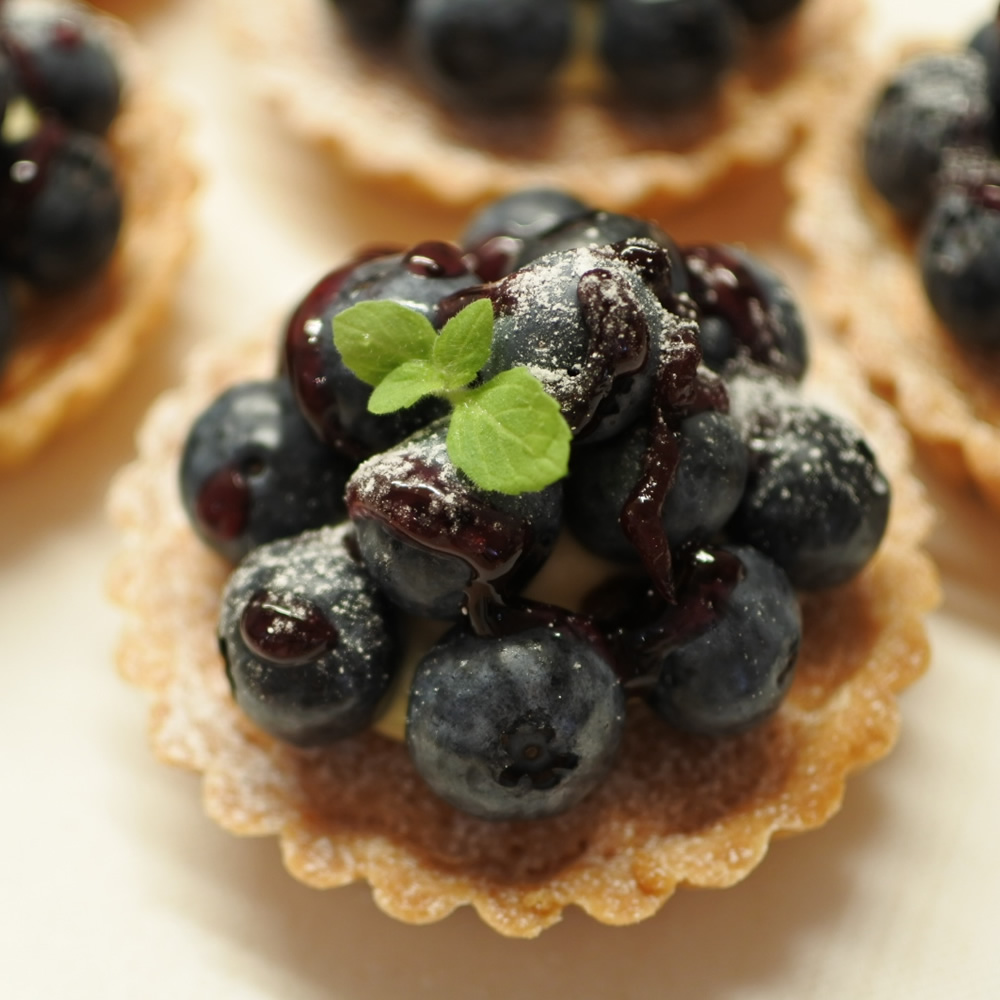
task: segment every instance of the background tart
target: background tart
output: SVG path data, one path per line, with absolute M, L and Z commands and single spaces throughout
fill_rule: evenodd
M 751 46 L 741 67 L 728 77 L 718 100 L 708 107 L 681 117 L 637 111 L 592 85 L 567 85 L 542 107 L 521 113 L 458 115 L 425 91 L 408 67 L 395 65 L 361 50 L 344 33 L 328 0 L 295 0 L 250 4 L 227 0 L 225 6 L 239 54 L 250 67 L 256 88 L 269 100 L 294 132 L 334 155 L 356 174 L 444 202 L 465 205 L 507 192 L 539 184 L 560 186 L 612 211 L 650 199 L 669 204 L 695 198 L 734 173 L 780 161 L 816 121 L 815 108 L 823 96 L 840 89 L 853 64 L 861 0 L 807 0 L 789 24 Z
M 370 883 L 379 907 L 413 924 L 438 920 L 465 903 L 473 906 L 485 922 L 505 935 L 531 937 L 559 919 L 565 907 L 575 904 L 605 924 L 631 924 L 655 913 L 680 884 L 717 888 L 734 884 L 759 864 L 773 836 L 817 827 L 838 810 L 847 774 L 886 754 L 897 736 L 896 694 L 923 673 L 929 657 L 922 617 L 938 602 L 936 575 L 921 546 L 931 520 L 919 487 L 908 472 L 908 441 L 888 407 L 871 397 L 833 344 L 817 342 L 811 383 L 820 405 L 849 412 L 860 422 L 893 486 L 894 504 L 888 533 L 876 557 L 852 583 L 804 599 L 804 644 L 794 686 L 773 719 L 745 735 L 714 740 L 677 735 L 638 705 L 630 706 L 626 741 L 614 774 L 600 790 L 565 815 L 546 821 L 490 823 L 464 816 L 434 797 L 411 767 L 405 747 L 372 731 L 321 750 L 299 751 L 269 738 L 244 718 L 232 701 L 214 636 L 219 599 L 229 566 L 197 541 L 181 509 L 176 481 L 179 452 L 191 420 L 227 383 L 268 371 L 274 351 L 263 338 L 237 351 L 205 348 L 192 358 L 187 380 L 156 403 L 141 433 L 138 459 L 121 473 L 112 491 L 109 507 L 124 540 L 111 574 L 110 593 L 128 617 L 118 656 L 123 675 L 152 694 L 152 744 L 161 759 L 202 773 L 205 807 L 213 819 L 235 834 L 278 836 L 288 870 L 311 886 L 327 888 L 363 879 Z

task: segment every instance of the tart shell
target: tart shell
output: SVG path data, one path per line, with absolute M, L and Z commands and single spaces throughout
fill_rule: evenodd
M 638 111 L 610 95 L 610 89 L 584 71 L 543 105 L 524 113 L 465 113 L 443 106 L 406 65 L 362 50 L 345 35 L 327 0 L 296 0 L 251 4 L 227 0 L 226 11 L 239 56 L 251 69 L 258 88 L 294 132 L 334 155 L 354 173 L 439 202 L 468 205 L 533 185 L 567 188 L 590 203 L 618 211 L 655 198 L 659 207 L 696 198 L 732 174 L 779 162 L 816 120 L 815 109 L 824 96 L 840 88 L 853 69 L 862 0 L 808 0 L 787 26 L 754 40 L 744 64 L 728 77 L 717 101 L 695 113 L 678 117 Z
M 789 175 L 794 207 L 790 222 L 793 237 L 812 261 L 810 299 L 842 339 L 878 393 L 891 401 L 936 473 L 955 486 L 975 485 L 988 502 L 1000 512 L 1000 366 L 995 355 L 962 347 L 936 318 L 923 290 L 916 254 L 916 237 L 897 221 L 865 178 L 861 154 L 865 124 L 876 97 L 895 69 L 906 59 L 923 52 L 943 51 L 942 47 L 910 46 L 878 69 L 857 72 L 857 81 L 803 150 Z
M 180 507 L 176 479 L 179 453 L 191 419 L 228 383 L 269 371 L 273 350 L 267 337 L 241 351 L 209 346 L 192 358 L 187 380 L 156 403 L 140 434 L 138 459 L 118 475 L 108 502 L 123 541 L 109 577 L 110 593 L 126 614 L 117 663 L 123 676 L 152 695 L 151 738 L 157 757 L 201 773 L 204 807 L 214 820 L 237 835 L 276 835 L 291 874 L 319 889 L 367 879 L 382 910 L 411 924 L 437 921 L 462 905 L 472 905 L 487 924 L 508 936 L 534 937 L 574 904 L 607 925 L 632 924 L 655 913 L 679 885 L 723 888 L 741 880 L 763 859 L 772 837 L 818 827 L 839 808 L 847 775 L 888 752 L 899 726 L 896 695 L 924 671 L 929 648 L 922 618 L 938 601 L 937 575 L 920 547 L 930 525 L 929 509 L 908 469 L 909 442 L 888 407 L 870 395 L 831 344 L 816 344 L 813 380 L 826 406 L 829 386 L 863 426 L 893 484 L 894 504 L 887 536 L 874 560 L 852 583 L 804 599 L 804 645 L 792 690 L 775 717 L 749 733 L 715 740 L 674 733 L 640 704 L 631 704 L 622 754 L 609 780 L 588 799 L 562 816 L 540 821 L 491 823 L 464 815 L 436 798 L 416 775 L 403 745 L 373 731 L 320 750 L 298 750 L 267 737 L 240 714 L 232 701 L 215 639 L 218 603 L 230 567 L 195 538 Z
M 197 175 L 184 146 L 186 117 L 160 89 L 122 24 L 100 16 L 118 58 L 125 83 L 122 106 L 108 135 L 122 187 L 125 216 L 116 249 L 104 272 L 79 290 L 44 301 L 28 294 L 21 305 L 16 346 L 0 381 L 0 470 L 20 464 L 44 445 L 61 427 L 81 418 L 112 391 L 144 344 L 163 324 L 193 234 L 191 204 L 197 185 Z

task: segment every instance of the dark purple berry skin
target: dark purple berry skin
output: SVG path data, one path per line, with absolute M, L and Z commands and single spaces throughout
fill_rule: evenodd
M 818 589 L 843 584 L 861 570 L 875 552 L 886 529 L 890 505 L 890 487 L 867 443 L 849 424 L 831 414 L 800 403 L 781 402 L 780 395 L 769 395 L 754 378 L 729 382 L 733 411 L 743 425 L 750 453 L 750 469 L 745 495 L 728 529 L 733 539 L 756 547 L 784 569 L 795 588 Z
M 70 127 L 100 135 L 105 134 L 120 106 L 121 80 L 114 57 L 94 27 L 80 11 L 67 4 L 52 11 L 13 11 L 5 14 L 2 28 L 3 41 L 14 64 L 23 90 L 39 109 L 52 112 Z
M 930 208 L 936 189 L 938 173 L 947 149 L 988 146 L 995 124 L 995 115 L 987 96 L 987 69 L 977 53 L 920 56 L 906 64 L 889 83 L 877 101 L 865 135 L 864 162 L 870 182 L 904 221 L 912 223 L 922 218 Z
M 356 303 L 373 300 L 391 300 L 419 312 L 437 325 L 436 304 L 444 297 L 479 282 L 464 260 L 460 250 L 450 244 L 428 241 L 404 253 L 394 252 L 356 260 L 326 275 L 304 298 L 288 321 L 285 334 L 285 369 L 303 414 L 324 442 L 359 459 L 395 444 L 447 411 L 437 399 L 427 399 L 410 408 L 386 415 L 371 414 L 366 407 L 373 388 L 359 379 L 344 363 L 333 340 L 333 318 Z
M 741 500 L 747 474 L 747 453 L 736 424 L 728 415 L 717 411 L 706 411 L 687 418 L 679 427 L 680 461 L 662 509 L 662 525 L 672 549 L 705 540 L 723 528 Z M 643 460 L 649 437 L 647 427 L 639 423 L 623 434 L 601 444 L 575 451 L 566 490 L 567 522 L 583 545 L 601 556 L 624 561 L 637 561 L 640 557 L 624 533 L 621 523 L 622 510 L 643 476 Z
M 106 265 L 114 249 L 123 218 L 122 200 L 111 155 L 105 143 L 94 135 L 66 130 L 60 125 L 47 120 L 31 139 L 4 154 L 11 165 L 0 181 L 0 229 L 3 233 L 2 250 L 7 266 L 39 289 L 53 292 L 71 288 L 94 276 Z
M 922 278 L 927 296 L 936 314 L 952 334 L 964 345 L 975 348 L 997 349 L 1000 344 L 1000 185 L 985 184 L 971 189 L 958 185 L 951 186 L 940 195 L 924 224 L 918 250 Z
M 418 772 L 438 795 L 466 813 L 488 820 L 536 819 L 561 813 L 583 800 L 608 775 L 621 739 L 625 716 L 624 693 L 611 665 L 591 642 L 569 627 L 535 628 L 501 638 L 479 638 L 460 628 L 449 633 L 421 660 L 412 684 L 407 721 L 407 745 Z
M 515 105 L 538 98 L 569 51 L 574 4 L 568 0 L 502 0 L 413 0 L 407 24 L 409 38 L 418 63 L 430 85 L 456 104 L 491 106 Z
M 283 379 L 241 383 L 222 393 L 194 422 L 185 442 L 179 471 L 182 503 L 195 532 L 210 546 L 234 563 L 263 543 L 342 520 L 347 515 L 342 492 L 354 463 L 320 443 L 302 418 Z
M 605 0 L 602 6 L 598 45 L 601 58 L 630 102 L 652 105 L 667 110 L 685 110 L 698 105 L 713 95 L 723 77 L 736 60 L 740 20 L 734 8 L 724 0 Z
M 803 0 L 728 0 L 740 12 L 749 23 L 760 26 L 773 24 L 788 16 L 802 5 Z
M 386 44 L 396 37 L 404 21 L 408 0 L 332 0 L 334 6 L 343 19 L 348 29 L 355 38 L 364 44 L 375 45 Z
M 336 528 L 326 528 L 273 542 L 254 551 L 233 573 L 223 594 L 218 636 L 234 698 L 246 715 L 269 734 L 297 746 L 318 746 L 358 733 L 370 725 L 393 677 L 398 654 L 394 623 L 385 601 L 349 549 L 349 525 Z
M 650 700 L 653 708 L 666 722 L 677 729 L 709 735 L 722 735 L 743 731 L 763 721 L 777 708 L 792 682 L 801 636 L 801 618 L 796 596 L 785 574 L 772 561 L 750 547 L 729 547 L 722 550 L 737 558 L 743 567 L 731 592 L 718 600 L 713 620 L 693 638 L 681 642 L 664 655 Z
M 543 563 L 554 546 L 560 525 L 562 490 L 558 483 L 538 492 L 512 496 L 480 490 L 451 464 L 445 444 L 446 426 L 440 422 L 420 431 L 394 448 L 373 457 L 357 468 L 346 489 L 348 512 L 356 528 L 359 549 L 371 574 L 388 598 L 409 614 L 438 619 L 457 619 L 488 590 L 490 597 L 516 593 Z

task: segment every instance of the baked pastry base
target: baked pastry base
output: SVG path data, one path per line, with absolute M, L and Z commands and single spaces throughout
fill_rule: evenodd
M 102 275 L 76 292 L 46 300 L 28 296 L 22 304 L 17 346 L 0 380 L 0 470 L 22 463 L 63 426 L 80 419 L 112 391 L 144 344 L 163 324 L 192 236 L 191 204 L 198 180 L 183 143 L 186 119 L 156 84 L 123 26 L 105 17 L 126 84 L 123 104 L 108 136 L 119 171 L 126 213 L 115 253 Z
M 444 203 L 467 205 L 532 185 L 567 187 L 587 202 L 617 211 L 654 198 L 660 207 L 696 198 L 735 172 L 778 162 L 817 120 L 815 109 L 827 94 L 841 89 L 853 69 L 862 0 L 808 0 L 789 26 L 754 45 L 743 67 L 731 75 L 715 103 L 688 116 L 665 116 L 632 108 L 598 82 L 569 83 L 544 105 L 522 113 L 460 113 L 442 106 L 407 67 L 365 52 L 344 35 L 328 0 L 294 0 L 252 4 L 228 0 L 226 11 L 238 53 L 251 69 L 254 82 L 294 132 L 329 152 L 357 174 Z
M 856 80 L 803 150 L 789 174 L 794 206 L 790 221 L 793 237 L 811 259 L 810 300 L 839 334 L 877 392 L 891 401 L 936 472 L 955 485 L 975 484 L 990 504 L 1000 511 L 1000 367 L 996 355 L 961 347 L 935 317 L 924 293 L 916 257 L 914 234 L 901 226 L 865 178 L 861 154 L 863 130 L 875 98 L 895 68 L 918 51 L 931 51 L 927 46 L 900 51 L 880 69 L 858 67 Z
M 412 768 L 404 746 L 374 732 L 319 750 L 299 751 L 267 737 L 240 714 L 231 698 L 214 637 L 218 603 L 230 567 L 196 540 L 179 505 L 176 477 L 179 451 L 191 420 L 227 383 L 269 372 L 273 351 L 268 337 L 241 349 L 208 346 L 192 357 L 187 380 L 156 403 L 140 433 L 139 458 L 119 475 L 110 494 L 110 512 L 124 539 L 109 579 L 111 595 L 127 615 L 117 661 L 125 678 L 147 690 L 152 697 L 151 740 L 161 760 L 203 773 L 204 808 L 221 826 L 239 835 L 276 835 L 290 873 L 313 887 L 328 888 L 366 879 L 383 910 L 412 924 L 438 921 L 460 905 L 472 904 L 486 923 L 507 936 L 531 937 L 558 920 L 565 906 L 576 905 L 606 924 L 631 924 L 655 913 L 678 886 L 725 887 L 742 879 L 761 861 L 772 837 L 818 827 L 838 809 L 847 775 L 888 752 L 899 725 L 896 695 L 926 669 L 929 648 L 921 618 L 938 602 L 937 574 L 920 548 L 931 520 L 919 486 L 908 472 L 908 441 L 889 409 L 863 389 L 848 361 L 827 344 L 816 344 L 813 381 L 821 403 L 847 407 L 864 426 L 893 484 L 894 504 L 887 537 L 874 561 L 849 585 L 804 599 L 805 637 L 796 679 L 786 702 L 770 721 L 750 733 L 718 740 L 675 734 L 639 704 L 630 704 L 627 734 L 616 769 L 605 785 L 570 813 L 545 821 L 492 823 L 465 816 L 433 796 Z

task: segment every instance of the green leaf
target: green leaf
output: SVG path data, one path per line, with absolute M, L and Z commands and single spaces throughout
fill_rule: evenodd
M 432 359 L 441 373 L 443 383 L 446 389 L 457 389 L 467 385 L 473 380 L 489 358 L 493 336 L 493 307 L 489 299 L 481 299 L 471 303 L 450 319 L 442 329 L 434 344 Z
M 434 365 L 426 360 L 414 359 L 398 366 L 382 379 L 373 391 L 368 402 L 368 411 L 377 414 L 385 414 L 411 406 L 424 396 L 438 393 L 441 389 L 441 377 Z
M 334 343 L 348 368 L 364 382 L 377 386 L 391 371 L 408 361 L 415 359 L 427 360 L 431 358 L 437 336 L 429 320 L 423 315 L 396 302 L 383 300 L 360 302 L 333 318 Z
M 546 393 L 538 379 L 525 368 L 515 368 L 501 373 L 485 385 L 469 392 L 456 406 L 451 418 L 447 442 L 449 456 L 454 464 L 483 489 L 509 494 L 539 491 L 567 474 L 571 433 L 556 401 Z

